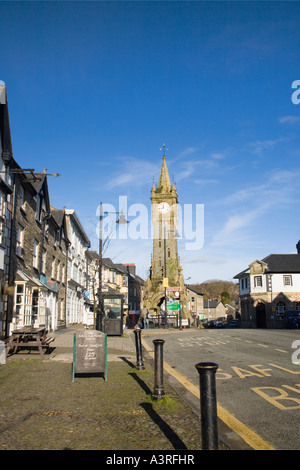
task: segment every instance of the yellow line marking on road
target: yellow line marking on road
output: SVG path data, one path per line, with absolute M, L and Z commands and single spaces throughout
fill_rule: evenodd
M 289 352 L 285 350 L 277 349 L 275 347 L 275 350 L 280 352 L 287 353 Z
M 258 343 L 256 344 L 262 347 L 268 348 L 269 346 L 262 344 Z
M 237 419 L 234 415 L 227 411 L 224 407 L 217 403 L 217 413 L 219 418 L 229 427 L 235 432 L 251 447 L 255 450 L 276 450 L 271 444 L 266 441 L 254 431 L 250 428 Z M 200 388 L 191 383 L 186 377 L 177 371 L 174 370 L 167 362 L 163 361 L 163 366 L 165 370 L 175 378 L 186 388 L 194 395 L 200 400 Z M 152 350 L 145 342 L 142 337 L 141 341 L 143 346 L 150 356 L 154 359 L 154 353 Z

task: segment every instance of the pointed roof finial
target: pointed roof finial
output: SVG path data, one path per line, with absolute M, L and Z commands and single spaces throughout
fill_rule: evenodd
M 165 191 L 169 192 L 171 190 L 171 186 L 169 174 L 166 162 L 165 152 L 166 148 L 164 143 L 162 150 L 163 150 L 163 160 L 160 177 L 159 182 L 157 188 L 160 192 Z
M 169 149 L 167 148 L 166 147 L 164 143 L 162 148 L 159 149 L 163 151 L 163 158 L 165 158 L 166 154 L 165 156 L 165 151 Z

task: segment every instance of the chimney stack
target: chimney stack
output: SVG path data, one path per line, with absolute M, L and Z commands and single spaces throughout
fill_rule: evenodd
M 126 268 L 127 266 L 127 270 L 131 275 L 135 276 L 136 274 L 136 267 L 134 263 L 126 263 L 128 264 L 123 264 Z

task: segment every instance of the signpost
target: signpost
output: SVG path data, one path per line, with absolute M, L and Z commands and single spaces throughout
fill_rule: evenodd
M 107 381 L 107 337 L 105 333 L 94 330 L 88 330 L 81 333 L 74 334 L 73 364 L 72 379 L 73 383 L 75 379 L 75 374 L 104 374 L 105 381 Z

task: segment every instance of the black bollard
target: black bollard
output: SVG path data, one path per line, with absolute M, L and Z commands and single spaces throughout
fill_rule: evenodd
M 202 450 L 218 450 L 218 441 L 217 418 L 216 384 L 215 383 L 215 374 L 218 368 L 217 364 L 209 362 L 203 362 L 195 365 L 196 368 L 199 374 L 200 384 L 200 399 L 201 419 L 202 441 Z
M 155 353 L 154 362 L 155 370 L 154 381 L 155 379 L 154 387 L 153 398 L 158 399 L 162 398 L 165 394 L 163 382 L 163 345 L 165 341 L 161 339 L 157 339 L 153 341 L 155 349 Z
M 145 370 L 145 367 L 143 361 L 142 353 L 141 336 L 141 329 L 139 328 L 137 328 L 134 330 L 135 336 L 136 352 L 137 356 L 137 370 Z

